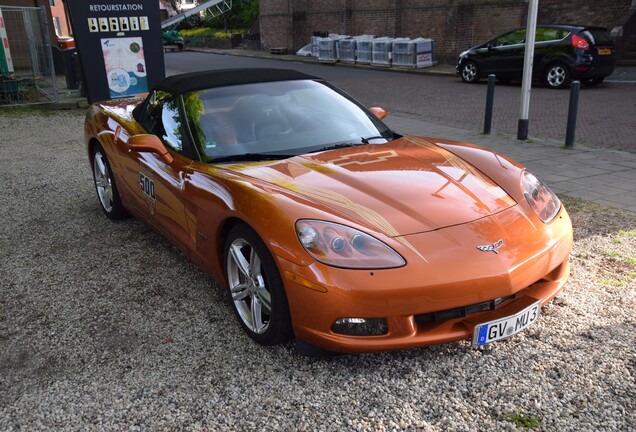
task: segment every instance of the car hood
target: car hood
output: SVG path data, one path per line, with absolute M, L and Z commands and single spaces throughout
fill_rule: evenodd
M 429 231 L 473 221 L 499 212 L 515 205 L 515 201 L 500 187 L 484 174 L 462 159 L 426 139 L 410 136 L 406 136 L 382 145 L 372 144 L 299 156 L 271 164 L 234 166 L 230 169 L 245 175 L 265 181 L 304 197 L 311 202 L 331 209 L 341 216 L 390 236 L 401 236 Z

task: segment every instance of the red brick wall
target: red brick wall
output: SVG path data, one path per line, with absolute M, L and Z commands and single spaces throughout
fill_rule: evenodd
M 53 18 L 59 18 L 61 32 L 60 36 L 70 36 L 72 32 L 71 32 L 69 23 L 67 21 L 67 17 L 65 12 L 64 3 L 60 0 L 55 0 L 54 5 L 55 6 L 51 6 L 51 13 Z
M 616 25 L 620 25 L 623 18 L 626 18 L 632 2 L 628 0 L 616 0 L 612 1 L 606 0 L 587 1 L 581 0 L 572 0 L 565 2 L 561 0 L 540 0 L 540 4 L 538 18 L 539 22 L 546 23 L 560 22 L 574 24 L 596 25 L 608 28 L 609 30 Z
M 280 47 L 296 50 L 308 43 L 313 32 L 320 31 L 352 35 L 369 34 L 394 37 L 429 37 L 435 39 L 437 60 L 454 61 L 458 53 L 464 49 L 485 41 L 509 29 L 526 25 L 528 2 L 517 0 L 415 0 L 260 0 L 261 37 L 265 48 Z M 628 14 L 632 0 L 571 0 L 567 3 L 560 0 L 539 0 L 538 23 L 571 23 L 602 26 L 610 29 L 621 24 Z

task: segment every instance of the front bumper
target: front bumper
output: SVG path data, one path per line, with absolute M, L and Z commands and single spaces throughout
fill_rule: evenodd
M 409 236 L 409 240 L 422 255 L 404 255 L 408 263 L 404 268 L 372 271 L 337 269 L 316 263 L 303 267 L 278 258 L 281 268 L 325 288 L 326 292 L 309 289 L 285 277 L 285 283 L 295 335 L 300 340 L 325 349 L 342 352 L 367 352 L 417 347 L 472 338 L 474 325 L 513 314 L 521 310 L 531 301 L 540 300 L 542 305 L 553 299 L 566 283 L 570 270 L 568 259 L 572 244 L 571 222 L 564 208 L 550 225 L 527 226 L 537 224 L 523 217 L 516 206 L 493 217 L 428 233 Z M 359 318 L 386 318 L 388 333 L 381 336 L 351 336 L 335 333 L 332 329 L 333 322 L 344 317 Z M 502 237 L 505 247 L 498 254 L 480 252 L 474 245 L 484 244 L 484 236 L 490 239 L 492 234 L 492 230 Z M 492 307 L 485 311 L 483 305 L 492 301 Z

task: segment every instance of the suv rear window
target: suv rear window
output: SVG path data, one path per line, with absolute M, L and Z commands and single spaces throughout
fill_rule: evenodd
M 592 45 L 612 45 L 613 41 L 608 32 L 602 29 L 596 28 L 586 29 L 582 30 L 580 34 L 586 38 Z

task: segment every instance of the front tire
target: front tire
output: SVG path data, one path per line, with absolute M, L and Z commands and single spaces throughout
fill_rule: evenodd
M 570 74 L 569 70 L 565 64 L 561 63 L 552 63 L 546 70 L 544 78 L 545 83 L 549 88 L 558 89 L 566 88 L 570 83 Z
M 240 224 L 233 227 L 228 234 L 224 244 L 224 257 L 226 278 L 233 308 L 241 325 L 250 338 L 262 345 L 275 345 L 288 341 L 292 336 L 292 330 L 289 309 L 286 295 L 280 274 L 271 254 L 259 236 L 248 225 Z
M 129 215 L 122 204 L 109 162 L 101 145 L 97 144 L 93 149 L 93 174 L 94 182 L 100 205 L 105 215 L 110 219 L 117 220 L 125 218 Z
M 474 83 L 478 82 L 480 78 L 479 73 L 479 69 L 477 65 L 474 61 L 469 60 L 463 63 L 461 67 L 461 77 L 464 82 L 469 83 Z

